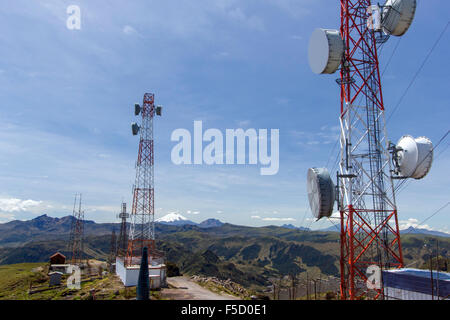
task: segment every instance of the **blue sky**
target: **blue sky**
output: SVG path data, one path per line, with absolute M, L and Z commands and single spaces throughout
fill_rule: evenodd
M 155 195 L 156 218 L 171 212 L 177 212 L 194 221 L 215 218 L 232 223 L 257 226 L 290 223 L 318 229 L 330 226 L 328 221 L 311 222 L 307 200 L 305 178 L 308 167 L 332 165 L 336 153 L 332 151 L 337 136 L 339 92 L 333 76 L 317 76 L 311 72 L 307 63 L 307 47 L 309 36 L 316 27 L 339 28 L 339 5 L 337 0 L 230 0 L 106 1 L 63 1 L 17 0 L 5 2 L 0 9 L 0 119 L 0 221 L 31 218 L 44 213 L 55 217 L 71 214 L 74 193 L 82 192 L 87 219 L 103 222 L 114 221 L 122 200 L 130 204 L 138 140 L 131 135 L 130 123 L 136 120 L 131 107 L 147 92 L 156 93 L 156 103 L 164 105 L 163 116 L 155 121 Z M 251 128 L 280 129 L 280 169 L 276 176 L 260 176 L 258 166 L 174 166 L 169 157 L 175 143 L 170 141 L 171 132 L 179 127 L 193 131 L 193 120 L 202 120 L 204 129 Z M 450 33 L 448 29 L 388 125 L 388 135 L 395 142 L 404 134 L 425 135 L 435 142 L 449 129 L 449 53 Z M 419 1 L 417 14 L 410 30 L 401 40 L 383 78 L 384 94 L 387 114 L 397 102 L 447 22 L 450 3 L 444 0 Z M 449 165 L 448 138 L 440 146 L 431 172 L 424 180 L 411 182 L 397 197 L 400 221 L 404 226 L 422 221 L 449 200 Z M 81 7 L 81 30 L 66 29 L 67 7 L 73 4 Z M 429 228 L 450 231 L 449 206 L 426 223 Z M 391 38 L 381 53 L 380 61 L 382 70 L 400 38 Z

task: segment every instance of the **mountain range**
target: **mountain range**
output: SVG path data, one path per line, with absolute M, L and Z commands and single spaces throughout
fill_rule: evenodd
M 411 226 L 412 227 L 410 227 L 406 229 L 400 230 L 400 234 L 418 234 L 435 236 L 442 237 L 450 237 L 450 234 L 443 232 L 431 230 L 424 228 L 415 228 Z M 334 226 L 334 225 L 327 228 L 321 229 L 320 230 L 320 231 L 325 232 L 340 232 L 340 226 Z
M 177 265 L 183 274 L 212 276 L 224 279 L 230 279 L 247 287 L 253 287 L 261 289 L 270 284 L 269 280 L 292 273 L 299 274 L 307 271 L 311 274 L 320 274 L 324 276 L 339 276 L 339 233 L 331 232 L 302 230 L 290 225 L 282 227 L 275 226 L 255 227 L 240 226 L 221 222 L 215 219 L 209 219 L 200 223 L 185 223 L 189 220 L 174 216 L 170 216 L 157 222 L 154 228 L 157 236 L 156 247 L 164 252 L 168 261 Z M 52 254 L 58 251 L 70 258 L 71 254 L 67 247 L 72 217 L 54 218 L 44 215 L 28 221 L 16 221 L 0 224 L 0 265 L 27 262 L 46 262 Z M 92 221 L 85 221 L 84 251 L 87 258 L 107 260 L 110 253 L 112 230 L 119 231 L 120 223 L 96 223 Z M 402 234 L 402 245 L 406 265 L 413 263 L 420 266 L 429 260 L 430 254 L 424 244 L 435 236 L 411 234 Z M 445 257 L 450 251 L 450 238 L 439 237 L 439 253 Z
M 180 214 L 174 213 L 170 213 L 156 220 L 155 222 L 167 225 L 196 225 L 200 227 L 218 227 L 224 224 L 216 219 L 208 219 L 200 223 L 196 223 L 188 219 Z M 437 236 L 442 237 L 450 237 L 450 234 L 438 231 L 431 230 L 423 228 L 419 228 L 409 227 L 408 229 L 404 229 L 399 232 L 402 234 L 420 234 Z M 304 227 L 298 227 L 291 224 L 285 224 L 280 227 L 282 228 L 305 231 L 311 231 L 311 229 Z M 340 226 L 336 225 L 331 226 L 317 231 L 323 232 L 340 232 Z
M 0 247 L 21 245 L 31 241 L 35 241 L 48 240 L 50 236 L 53 239 L 66 239 L 69 235 L 73 217 L 67 216 L 60 218 L 50 217 L 44 214 L 33 219 L 25 221 L 16 220 L 5 223 L 0 223 Z M 156 232 L 160 231 L 165 232 L 170 230 L 170 226 L 174 227 L 193 226 L 201 229 L 222 227 L 224 223 L 216 219 L 208 219 L 200 223 L 196 223 L 179 214 L 171 213 L 156 220 Z M 110 234 L 113 229 L 120 230 L 120 223 L 99 223 L 89 220 L 85 220 L 84 229 L 86 235 L 101 235 Z M 411 227 L 401 231 L 401 234 L 417 234 L 444 237 L 450 237 L 447 233 L 425 229 Z M 297 227 L 291 224 L 286 224 L 278 228 L 302 231 L 311 231 L 307 228 L 301 227 Z M 330 232 L 335 233 L 340 232 L 336 226 L 332 226 L 328 228 L 319 230 L 321 232 Z M 250 227 L 241 227 L 245 229 Z

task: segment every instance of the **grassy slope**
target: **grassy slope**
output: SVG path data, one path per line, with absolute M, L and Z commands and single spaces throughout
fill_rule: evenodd
M 230 278 L 250 289 L 260 289 L 267 285 L 269 278 L 290 273 L 299 273 L 307 270 L 311 273 L 321 273 L 325 275 L 337 275 L 339 271 L 339 234 L 328 232 L 306 232 L 274 227 L 256 228 L 227 225 L 218 228 L 202 229 L 192 226 L 187 226 L 180 228 L 173 228 L 164 233 L 159 233 L 158 248 L 165 252 L 168 260 L 176 263 L 184 274 L 195 275 L 216 276 L 223 279 Z M 21 248 L 0 248 L 0 264 L 30 261 L 47 261 L 49 256 L 57 250 L 63 250 L 66 242 L 59 240 L 30 243 Z M 430 250 L 424 247 L 424 243 L 431 243 L 436 237 L 421 235 L 404 235 L 402 238 L 405 266 L 420 267 L 429 259 Z M 97 259 L 106 260 L 109 251 L 110 235 L 95 237 L 88 237 L 86 243 L 86 251 L 89 256 Z M 439 238 L 440 256 L 447 256 L 450 249 L 450 238 Z
M 109 275 L 99 279 L 83 282 L 80 290 L 70 290 L 64 286 L 55 288 L 41 292 L 29 294 L 30 280 L 33 284 L 33 288 L 39 287 L 44 288 L 48 288 L 48 277 L 46 276 L 48 271 L 48 265 L 40 263 L 23 263 L 19 264 L 7 265 L 0 266 L 0 300 L 81 300 L 92 299 L 91 291 L 95 293 L 95 299 L 104 300 L 113 300 L 134 299 L 137 291 L 133 288 L 125 289 L 116 275 Z M 155 292 L 152 297 L 159 300 L 159 293 Z M 67 276 L 62 279 L 64 284 Z

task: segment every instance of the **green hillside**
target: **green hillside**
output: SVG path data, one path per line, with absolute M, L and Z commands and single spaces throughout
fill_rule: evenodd
M 168 261 L 175 263 L 183 274 L 213 276 L 224 279 L 229 278 L 245 287 L 260 290 L 270 284 L 269 279 L 293 273 L 298 274 L 307 271 L 311 274 L 329 276 L 339 276 L 339 234 L 332 232 L 318 232 L 304 231 L 275 227 L 254 228 L 224 224 L 223 226 L 203 229 L 196 226 L 169 226 L 159 230 L 157 247 L 165 253 Z M 70 256 L 66 249 L 66 240 L 29 241 L 21 246 L 4 246 L 0 248 L 0 265 L 28 262 L 46 262 L 51 254 L 57 251 Z M 450 239 L 421 235 L 402 235 L 405 265 L 413 267 L 421 267 L 429 260 L 430 254 L 436 255 L 434 246 L 423 247 L 427 243 L 433 243 L 434 239 L 439 239 L 439 254 L 443 257 L 447 256 L 450 249 Z M 88 258 L 106 260 L 109 254 L 110 234 L 96 236 L 87 236 L 85 243 L 85 252 Z

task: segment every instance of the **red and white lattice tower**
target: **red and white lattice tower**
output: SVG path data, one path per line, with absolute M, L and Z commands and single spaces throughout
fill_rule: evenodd
M 333 184 L 326 168 L 311 168 L 308 174 L 308 192 L 313 213 L 318 219 L 330 216 L 336 198 L 340 215 L 340 230 L 341 256 L 340 263 L 341 279 L 340 290 L 342 299 L 358 299 L 363 298 L 384 299 L 384 292 L 381 274 L 383 270 L 403 267 L 403 260 L 393 179 L 399 178 L 398 172 L 405 173 L 406 157 L 403 157 L 403 165 L 398 161 L 391 163 L 391 151 L 403 153 L 404 149 L 397 147 L 393 149 L 387 138 L 385 113 L 378 56 L 378 49 L 391 35 L 400 36 L 407 31 L 414 17 L 416 6 L 416 0 L 387 0 L 384 6 L 372 5 L 371 0 L 340 0 L 341 25 L 340 30 L 316 29 L 311 38 L 309 52 L 310 66 L 316 74 L 331 74 L 340 68 L 340 77 L 336 80 L 340 88 L 340 152 L 339 171 L 337 175 L 337 193 L 333 192 Z M 432 155 L 426 154 L 427 167 L 421 170 L 421 164 L 410 160 L 421 174 L 402 174 L 400 178 L 422 178 L 430 168 Z M 431 144 L 427 139 L 412 140 L 414 145 L 422 143 L 429 149 Z M 402 158 L 397 155 L 397 160 Z
M 147 246 L 150 260 L 152 256 L 152 252 L 156 252 L 155 243 L 154 210 L 154 150 L 153 127 L 153 119 L 156 114 L 160 115 L 161 107 L 155 107 L 154 102 L 154 94 L 149 93 L 145 93 L 142 107 L 137 104 L 135 106 L 135 115 L 141 114 L 142 118 L 140 127 L 135 122 L 132 126 L 133 135 L 137 135 L 140 131 L 140 137 L 137 161 L 136 164 L 136 174 L 135 183 L 133 187 L 133 197 L 132 210 L 130 216 L 130 228 L 128 238 L 128 246 L 125 261 L 126 266 L 136 265 L 140 264 L 143 248 Z
M 71 264 L 78 265 L 82 263 L 84 258 L 84 242 L 83 244 L 84 236 L 84 211 L 81 210 L 81 194 L 75 194 L 75 198 L 71 223 L 71 228 L 69 242 L 69 249 L 72 253 L 71 258 Z M 78 199 L 78 211 L 77 208 L 77 197 Z
M 341 219 L 341 299 L 357 299 L 361 297 L 383 298 L 383 286 L 369 288 L 367 285 L 368 276 L 366 273 L 369 266 L 376 265 L 382 270 L 389 268 L 399 268 L 403 266 L 403 260 L 397 214 L 394 186 L 391 176 L 392 170 L 385 125 L 385 115 L 377 48 L 377 33 L 368 27 L 367 22 L 370 17 L 367 10 L 371 4 L 371 0 L 341 0 L 341 25 L 340 32 L 345 44 L 344 58 L 339 81 L 341 92 L 340 120 L 341 130 L 340 144 L 341 148 L 340 171 L 338 177 L 339 193 L 338 200 Z

